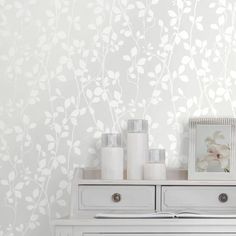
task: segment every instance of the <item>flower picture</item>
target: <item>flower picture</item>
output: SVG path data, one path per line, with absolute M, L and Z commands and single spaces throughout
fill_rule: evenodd
M 230 146 L 228 142 L 227 144 L 227 139 L 221 130 L 217 130 L 212 133 L 212 134 L 208 136 L 204 139 L 205 147 L 205 153 L 198 156 L 196 160 L 196 167 L 197 171 L 202 172 L 200 171 L 215 172 L 229 172 L 230 158 Z
M 231 180 L 236 180 L 236 151 L 235 147 L 236 137 L 236 118 L 192 118 L 189 123 L 190 133 L 190 145 L 189 154 L 188 173 L 189 179 L 204 180 L 222 180 L 226 179 Z

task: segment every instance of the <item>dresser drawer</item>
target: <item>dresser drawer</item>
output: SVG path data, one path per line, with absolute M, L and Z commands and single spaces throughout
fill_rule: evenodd
M 162 186 L 162 202 L 161 207 L 163 211 L 171 211 L 186 210 L 214 212 L 231 212 L 236 210 L 236 187 L 206 186 Z
M 122 210 L 155 210 L 155 186 L 118 186 L 120 185 L 114 186 L 102 186 L 100 185 L 94 186 L 79 186 L 79 209 L 84 210 L 99 210 L 97 209 L 111 210 L 115 209 Z

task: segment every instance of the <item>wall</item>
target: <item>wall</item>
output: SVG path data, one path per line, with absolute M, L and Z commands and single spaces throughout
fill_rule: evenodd
M 235 116 L 236 98 L 236 65 L 235 2 L 223 0 L 196 1 L 170 0 L 148 0 L 144 1 L 112 0 L 97 1 L 87 0 L 50 0 L 46 1 L 32 0 L 23 1 L 11 0 L 0 0 L 1 15 L 0 28 L 1 41 L 0 46 L 0 143 L 0 235 L 51 235 L 50 219 L 67 214 L 71 179 L 73 168 L 76 164 L 95 167 L 99 165 L 99 140 L 102 132 L 125 131 L 125 121 L 131 117 L 148 119 L 150 127 L 150 146 L 155 147 L 163 147 L 167 149 L 169 167 L 186 167 L 188 134 L 187 129 L 187 121 L 190 116 L 224 115 Z

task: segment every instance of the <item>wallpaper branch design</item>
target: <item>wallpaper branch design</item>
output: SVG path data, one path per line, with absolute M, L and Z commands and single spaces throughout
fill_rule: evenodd
M 52 218 L 64 216 L 69 213 L 70 185 L 74 167 L 79 165 L 96 167 L 100 165 L 99 155 L 100 137 L 102 132 L 119 131 L 125 134 L 126 120 L 133 117 L 148 119 L 150 127 L 150 147 L 161 147 L 167 150 L 169 168 L 186 168 L 188 152 L 188 133 L 187 124 L 189 116 L 236 116 L 236 64 L 236 42 L 235 21 L 236 3 L 232 0 L 128 0 L 53 0 L 49 1 L 29 0 L 25 1 L 13 0 L 0 0 L 0 69 L 1 74 L 0 89 L 0 235 L 52 235 L 50 224 Z

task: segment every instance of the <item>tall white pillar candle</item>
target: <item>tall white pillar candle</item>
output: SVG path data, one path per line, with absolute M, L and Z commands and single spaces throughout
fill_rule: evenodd
M 127 139 L 127 179 L 135 180 L 139 180 L 143 179 L 143 166 L 146 160 L 147 160 L 148 152 L 148 124 L 147 120 L 128 120 Z

